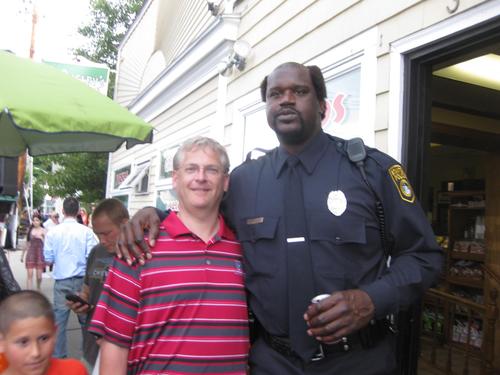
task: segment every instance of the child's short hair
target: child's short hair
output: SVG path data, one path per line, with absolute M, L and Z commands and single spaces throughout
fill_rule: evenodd
M 35 318 L 44 317 L 54 323 L 55 319 L 51 303 L 49 301 L 42 293 L 30 290 L 26 290 L 17 292 L 4 299 L 0 304 L 0 334 L 7 334 L 13 322 L 29 318 Z

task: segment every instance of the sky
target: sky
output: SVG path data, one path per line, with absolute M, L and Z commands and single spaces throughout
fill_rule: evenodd
M 9 49 L 20 56 L 29 57 L 32 23 L 32 14 L 33 4 L 37 6 L 38 20 L 35 31 L 35 60 L 48 60 L 62 62 L 72 62 L 71 48 L 81 47 L 85 43 L 85 38 L 78 34 L 77 29 L 88 21 L 89 9 L 89 0 L 1 0 L 0 23 L 0 49 Z

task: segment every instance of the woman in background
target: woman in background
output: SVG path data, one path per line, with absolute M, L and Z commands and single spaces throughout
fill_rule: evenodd
M 88 226 L 89 222 L 89 220 L 87 212 L 85 208 L 81 207 L 79 212 L 77 216 L 77 221 L 81 224 Z
M 36 270 L 36 276 L 37 290 L 41 290 L 42 273 L 45 268 L 45 260 L 43 254 L 43 245 L 46 234 L 46 230 L 43 228 L 41 218 L 39 215 L 33 215 L 32 223 L 28 230 L 26 246 L 21 255 L 21 262 L 25 261 L 27 272 L 27 280 L 26 289 L 33 289 L 33 271 Z

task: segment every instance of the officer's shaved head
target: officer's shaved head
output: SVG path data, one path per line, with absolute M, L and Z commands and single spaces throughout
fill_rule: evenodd
M 313 85 L 318 101 L 324 101 L 327 95 L 327 92 L 324 78 L 322 73 L 319 67 L 314 65 L 307 66 L 294 62 L 286 62 L 276 67 L 273 72 L 282 68 L 291 67 L 307 70 Z M 268 79 L 269 76 L 265 76 L 260 86 L 261 97 L 262 101 L 266 103 L 266 95 Z

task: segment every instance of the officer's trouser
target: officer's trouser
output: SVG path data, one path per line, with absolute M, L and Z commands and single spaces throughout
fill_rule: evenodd
M 374 347 L 369 349 L 357 348 L 345 353 L 335 353 L 321 360 L 305 364 L 297 358 L 286 357 L 270 348 L 261 337 L 252 345 L 252 349 L 250 355 L 250 366 L 252 375 L 351 375 L 390 375 L 395 373 L 396 369 L 396 364 L 394 343 L 395 339 L 394 335 L 389 334 Z

